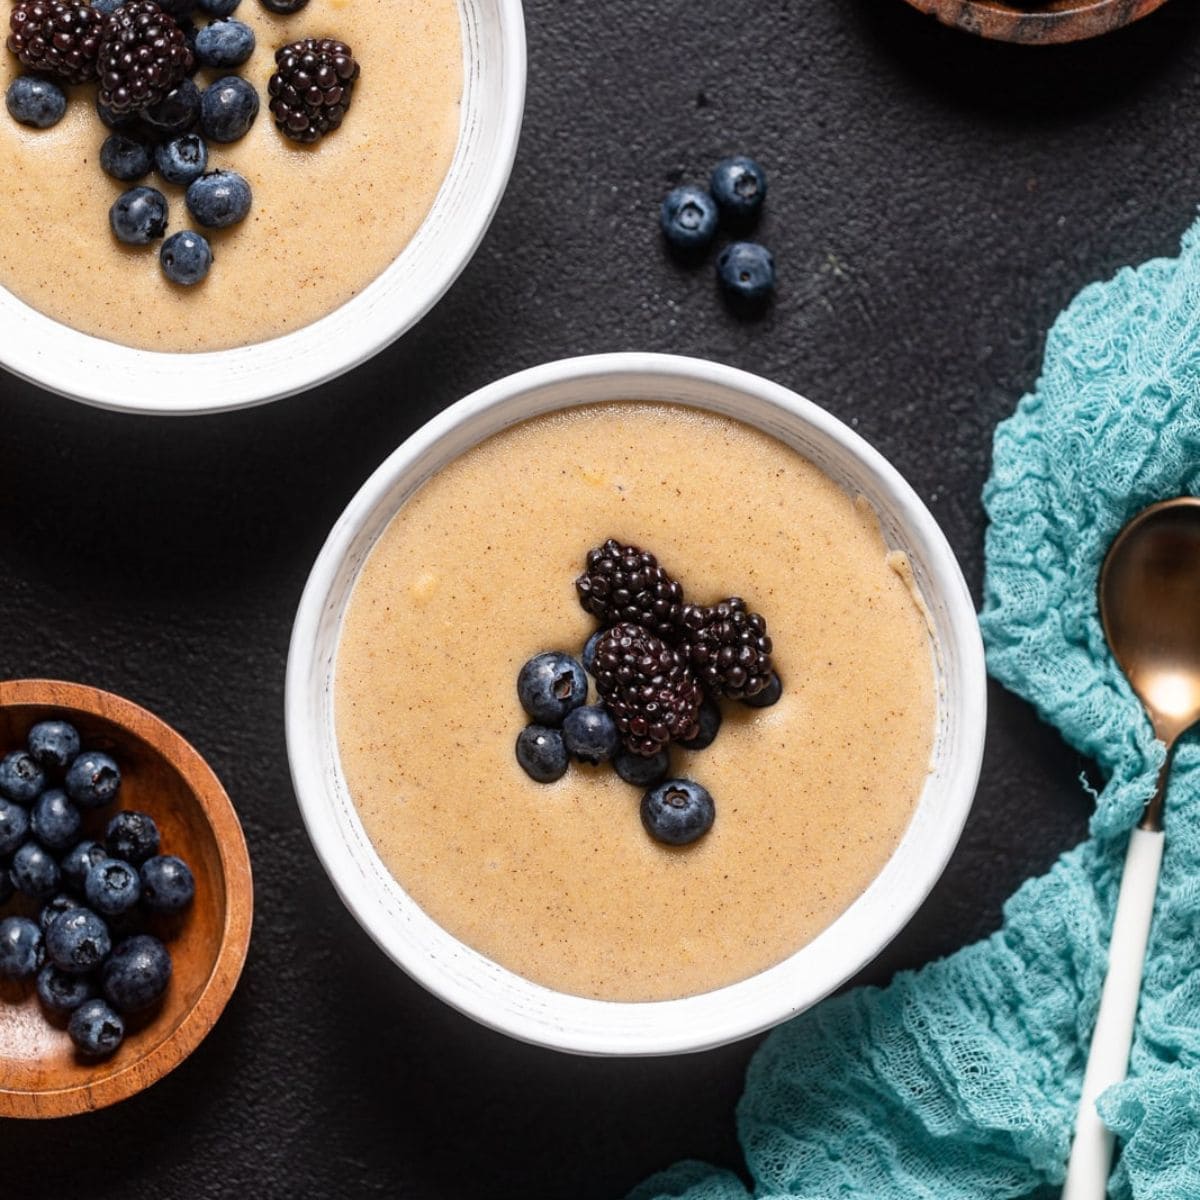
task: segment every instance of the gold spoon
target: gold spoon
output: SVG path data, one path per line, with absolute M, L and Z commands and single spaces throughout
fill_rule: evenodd
M 1110 942 L 1108 969 L 1086 1069 L 1063 1200 L 1104 1200 L 1111 1163 L 1113 1137 L 1101 1121 L 1094 1105 L 1100 1093 L 1126 1076 L 1163 849 L 1163 806 L 1173 752 L 1180 736 L 1200 719 L 1200 498 L 1183 497 L 1150 506 L 1127 523 L 1111 545 L 1100 574 L 1099 609 L 1109 646 L 1167 751 L 1155 792 L 1130 840 Z

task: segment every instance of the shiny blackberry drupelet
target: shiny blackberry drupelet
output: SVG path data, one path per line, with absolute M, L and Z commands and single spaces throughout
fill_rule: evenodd
M 81 0 L 21 0 L 12 9 L 7 47 L 30 70 L 73 84 L 83 83 L 96 78 L 98 53 L 108 24 L 104 14 Z
M 285 136 L 300 143 L 311 143 L 339 127 L 351 103 L 354 82 L 359 77 L 360 68 L 349 46 L 330 38 L 306 38 L 280 48 L 276 53 L 276 70 L 269 81 L 270 109 L 276 125 Z
M 598 693 L 617 723 L 626 750 L 650 758 L 672 741 L 693 738 L 699 733 L 699 710 L 703 697 L 702 688 L 690 669 L 685 652 L 675 648 L 637 624 L 623 623 L 607 631 L 596 648 L 595 676 Z
M 575 582 L 582 607 L 608 625 L 627 623 L 639 625 L 661 638 L 674 642 L 678 637 L 683 598 L 682 587 L 660 565 L 652 553 L 609 539 L 605 544 L 588 551 L 584 573 Z
M 704 687 L 713 694 L 738 699 L 755 696 L 767 686 L 772 672 L 771 657 L 772 645 L 763 616 L 748 611 L 744 600 L 734 597 L 711 606 L 686 605 L 682 617 L 691 664 Z
M 133 0 L 112 13 L 100 48 L 98 62 L 99 104 L 116 115 L 141 110 L 158 103 L 191 71 L 194 59 L 183 32 L 176 21 L 151 0 Z

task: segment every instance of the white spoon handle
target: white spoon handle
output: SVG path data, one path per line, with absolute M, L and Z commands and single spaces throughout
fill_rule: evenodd
M 1110 1086 L 1126 1078 L 1145 958 L 1163 852 L 1164 834 L 1138 828 L 1132 834 L 1124 868 L 1108 956 L 1108 969 L 1088 1060 L 1062 1200 L 1102 1200 L 1106 1196 L 1113 1149 L 1113 1137 L 1096 1112 L 1096 1099 Z

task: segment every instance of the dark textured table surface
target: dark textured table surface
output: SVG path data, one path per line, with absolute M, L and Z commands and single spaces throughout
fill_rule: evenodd
M 284 751 L 282 696 L 289 626 L 308 570 L 330 525 L 371 469 L 421 422 L 470 390 L 521 367 L 582 352 L 649 348 L 722 359 L 788 384 L 852 423 L 909 477 L 946 530 L 978 599 L 982 582 L 980 489 L 988 470 L 991 431 L 1035 380 L 1048 324 L 1081 285 L 1150 256 L 1173 252 L 1200 199 L 1200 9 L 1177 0 L 1139 26 L 1096 43 L 1046 51 L 985 44 L 934 26 L 895 0 L 771 0 L 767 3 L 527 0 L 530 81 L 525 129 L 512 183 L 490 234 L 458 284 L 416 331 L 358 371 L 321 390 L 252 412 L 180 423 L 95 412 L 0 376 L 0 673 L 75 678 L 129 695 L 175 724 L 213 762 L 245 824 L 257 877 L 257 924 L 244 979 L 221 1022 L 192 1058 L 158 1086 L 118 1108 L 61 1123 L 5 1123 L 0 1130 L 0 1191 L 6 1199 L 73 1195 L 141 1200 L 165 1196 L 618 1197 L 648 1172 L 686 1155 L 739 1166 L 732 1114 L 753 1041 L 686 1058 L 594 1062 L 530 1048 L 475 1026 L 423 992 L 380 955 L 340 904 L 312 852 L 295 807 Z M 877 984 L 992 931 L 1014 888 L 1083 836 L 1089 807 L 1077 780 L 1085 765 L 1024 704 L 994 688 L 982 785 L 958 854 L 922 912 L 861 980 Z M 668 183 L 701 178 L 715 158 L 741 149 L 758 155 L 772 175 L 763 234 L 780 264 L 779 300 L 760 323 L 738 323 L 717 302 L 710 268 L 688 273 L 664 259 L 654 211 Z

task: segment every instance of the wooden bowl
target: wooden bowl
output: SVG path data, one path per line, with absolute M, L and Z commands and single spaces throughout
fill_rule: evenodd
M 994 0 L 907 0 L 913 7 L 936 18 L 943 23 L 988 38 L 1028 44 L 1053 44 L 1081 40 L 1110 32 L 1139 20 L 1162 6 L 1167 0 L 1048 0 L 1044 3 L 1021 6 Z
M 192 746 L 163 722 L 135 704 L 95 688 L 42 680 L 0 681 L 0 754 L 22 746 L 29 726 L 48 717 L 68 719 L 79 729 L 84 747 L 109 751 L 123 771 L 117 806 L 84 815 L 93 837 L 119 807 L 151 813 L 162 832 L 163 852 L 177 854 L 188 863 L 196 879 L 196 899 L 188 910 L 161 929 L 148 919 L 146 927 L 164 936 L 173 958 L 173 979 L 161 1005 L 144 1018 L 127 1021 L 127 1039 L 111 1058 L 96 1064 L 78 1058 L 62 1023 L 49 1024 L 31 985 L 0 981 L 0 1117 L 58 1117 L 97 1109 L 126 1099 L 162 1078 L 194 1050 L 214 1025 L 234 990 L 245 960 L 252 921 L 253 889 L 247 848 L 236 813 L 218 779 Z M 22 900 L 13 900 L 4 911 L 21 911 Z

